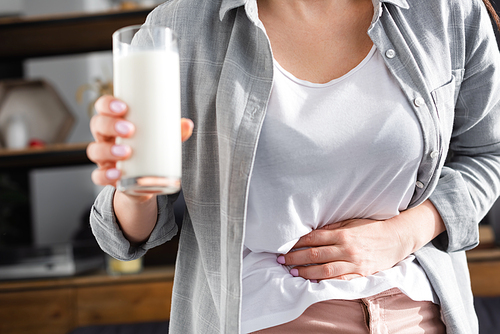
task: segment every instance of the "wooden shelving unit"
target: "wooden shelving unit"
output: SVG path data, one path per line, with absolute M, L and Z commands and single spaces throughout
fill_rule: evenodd
M 48 16 L 5 18 L 0 18 L 0 41 L 4 47 L 0 47 L 0 64 L 7 64 L 22 63 L 25 59 L 32 58 L 85 53 L 97 51 L 111 50 L 112 46 L 111 36 L 114 31 L 124 26 L 143 23 L 153 7 L 134 10 L 116 10 L 97 13 L 86 13 Z M 42 149 L 12 150 L 0 150 L 0 170 L 12 168 L 25 168 L 50 167 L 67 164 L 71 165 L 89 163 L 85 153 L 86 144 L 61 144 L 48 146 Z
M 114 10 L 97 13 L 75 13 L 71 14 L 30 17 L 0 18 L 0 80 L 23 78 L 23 64 L 26 59 L 42 57 L 70 55 L 99 51 L 112 50 L 112 33 L 121 27 L 129 25 L 142 24 L 153 7 L 131 10 Z M 86 149 L 87 143 L 80 143 L 74 144 L 63 143 L 40 148 L 18 150 L 0 149 L 0 182 L 1 195 L 9 198 L 2 198 L 0 205 L 1 212 L 13 212 L 8 218 L 0 217 L 0 223 L 9 222 L 10 226 L 0 224 L 0 242 L 29 244 L 31 240 L 30 221 L 31 213 L 30 200 L 30 171 L 35 168 L 60 167 L 87 164 L 91 163 L 86 156 Z
M 0 282 L 0 320 L 7 320 L 0 323 L 0 333 L 38 333 L 65 334 L 75 327 L 96 324 L 142 322 L 168 320 L 169 314 L 173 275 L 173 266 L 146 268 L 139 274 L 115 277 L 103 272 L 96 272 L 81 276 L 73 277 Z M 14 76 L 22 77 L 22 71 L 8 71 L 6 77 L 1 70 L 17 64 L 22 70 L 22 63 L 29 58 L 76 54 L 100 51 L 111 50 L 111 36 L 114 31 L 124 26 L 143 23 L 152 8 L 143 8 L 138 10 L 120 11 L 112 11 L 100 13 L 0 19 L 0 72 L 0 80 Z M 48 145 L 41 148 L 30 148 L 18 150 L 0 149 L 0 177 L 8 175 L 9 185 L 13 182 L 20 189 L 10 189 L 20 196 L 29 197 L 29 172 L 33 169 L 87 164 L 91 163 L 86 156 L 87 143 L 62 143 Z M 30 207 L 23 202 L 23 208 L 14 210 L 24 214 L 15 218 L 18 223 L 29 229 L 29 213 Z M 175 260 L 176 244 L 172 243 L 167 253 Z M 6 203 L 0 202 L 0 208 Z
M 48 16 L 5 18 L 0 18 L 0 42 L 4 46 L 0 48 L 0 64 L 22 63 L 25 59 L 32 58 L 85 53 L 97 51 L 111 50 L 112 46 L 111 36 L 114 31 L 124 26 L 138 24 L 142 24 L 153 7 L 134 10 L 116 10 L 97 13 L 86 13 Z M 89 163 L 85 155 L 86 144 L 63 144 L 48 146 L 42 149 L 31 149 L 18 151 L 0 150 L 0 169 L 25 167 L 51 167 L 56 165 Z
M 6 18 L 0 19 L 0 40 L 4 46 L 0 50 L 0 62 L 39 57 L 74 54 L 98 51 L 111 50 L 111 36 L 114 31 L 124 26 L 143 23 L 147 15 L 153 8 L 144 8 L 139 10 L 121 11 L 112 11 L 89 14 L 79 14 L 17 18 Z

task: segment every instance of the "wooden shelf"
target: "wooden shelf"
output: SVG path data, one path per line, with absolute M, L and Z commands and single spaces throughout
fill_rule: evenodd
M 80 165 L 92 163 L 86 156 L 86 148 L 89 143 L 76 143 L 72 144 L 59 144 L 49 145 L 43 148 L 34 148 L 18 150 L 14 150 L 0 149 L 0 170 L 20 168 L 28 169 L 37 168 L 55 167 L 73 165 Z
M 0 48 L 0 64 L 18 63 L 28 58 L 85 53 L 89 52 L 111 50 L 112 46 L 112 33 L 118 29 L 125 26 L 144 23 L 147 16 L 154 7 L 146 7 L 132 10 L 113 10 L 97 13 L 80 13 L 32 17 L 0 18 L 0 40 L 2 44 L 9 46 Z M 59 144 L 40 149 L 14 150 L 0 150 L 0 170 L 20 168 L 25 169 L 86 164 L 90 162 L 86 156 L 86 144 Z
M 73 54 L 89 52 L 111 50 L 112 43 L 111 36 L 114 31 L 124 26 L 144 23 L 146 16 L 154 8 L 142 8 L 138 10 L 122 11 L 111 11 L 90 14 L 86 13 L 82 14 L 19 18 L 6 18 L 0 19 L 0 40 L 5 47 L 0 48 L 0 62 L 37 57 L 52 56 L 66 54 Z
M 153 266 L 151 267 L 145 267 L 142 272 L 135 274 L 130 274 L 118 276 L 109 275 L 103 270 L 77 276 L 70 277 L 35 279 L 4 281 L 0 281 L 0 293 L 44 289 L 53 289 L 58 288 L 87 286 L 133 283 L 142 283 L 166 279 L 172 281 L 174 276 L 174 266 Z

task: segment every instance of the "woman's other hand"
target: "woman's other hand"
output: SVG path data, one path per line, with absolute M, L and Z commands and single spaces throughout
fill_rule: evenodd
M 431 202 L 428 200 L 419 206 L 405 211 L 390 219 L 383 221 L 364 219 L 352 219 L 329 225 L 313 231 L 299 239 L 294 249 L 306 247 L 310 248 L 293 251 L 278 257 L 278 263 L 295 266 L 290 272 L 293 275 L 312 280 L 337 279 L 349 280 L 358 277 L 367 276 L 392 267 L 402 260 L 422 247 L 446 229 L 439 214 Z
M 90 129 L 95 141 L 88 145 L 87 150 L 87 155 L 90 160 L 97 164 L 97 169 L 92 172 L 92 180 L 95 184 L 102 185 L 111 185 L 115 186 L 117 181 L 121 176 L 121 172 L 116 167 L 116 161 L 128 159 L 132 154 L 131 148 L 126 145 L 119 145 L 115 144 L 116 137 L 127 138 L 133 136 L 135 130 L 135 126 L 124 118 L 128 110 L 127 104 L 109 95 L 101 96 L 96 102 L 95 107 L 97 114 L 93 116 L 90 122 Z M 186 140 L 191 136 L 193 129 L 193 123 L 191 120 L 182 118 L 181 121 L 181 131 L 182 141 Z
M 284 259 L 286 265 L 298 266 L 290 271 L 292 275 L 315 280 L 332 279 L 344 279 L 348 280 L 357 277 L 370 275 L 382 270 L 390 268 L 410 254 L 411 250 L 409 243 L 402 238 L 397 231 L 391 228 L 388 222 L 365 219 L 352 219 L 329 225 L 313 231 L 299 239 L 294 249 L 306 247 L 310 248 L 290 252 L 277 260 L 282 263 Z M 310 266 L 300 267 L 304 265 Z

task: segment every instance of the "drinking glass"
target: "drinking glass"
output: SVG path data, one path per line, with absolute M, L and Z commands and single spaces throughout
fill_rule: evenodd
M 172 30 L 164 26 L 148 25 L 135 25 L 119 29 L 113 35 L 113 76 L 114 96 L 128 104 L 129 110 L 125 118 L 134 124 L 137 129 L 131 138 L 117 138 L 115 143 L 129 145 L 133 151 L 130 159 L 118 162 L 117 166 L 123 174 L 117 185 L 117 189 L 132 195 L 157 194 L 171 194 L 179 191 L 181 183 L 181 138 L 180 115 L 180 87 L 179 58 L 177 40 Z

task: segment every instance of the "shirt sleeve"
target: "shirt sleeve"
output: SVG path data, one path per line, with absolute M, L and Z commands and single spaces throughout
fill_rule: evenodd
M 169 240 L 176 234 L 178 229 L 175 220 L 173 207 L 173 203 L 178 195 L 164 196 L 157 196 L 158 212 L 157 222 L 150 236 L 146 242 L 137 246 L 132 246 L 124 236 L 116 219 L 113 207 L 113 200 L 115 188 L 111 186 L 106 186 L 97 197 L 92 207 L 90 217 L 90 224 L 95 237 L 102 250 L 111 256 L 120 260 L 127 261 L 139 258 L 145 254 L 147 250 L 157 246 Z
M 480 2 L 473 1 L 475 10 L 465 20 L 465 38 L 464 75 L 456 100 L 454 122 L 451 136 L 449 158 L 442 170 L 438 184 L 430 199 L 440 213 L 448 230 L 433 241 L 435 246 L 448 252 L 466 250 L 475 247 L 479 242 L 478 223 L 487 213 L 500 193 L 500 56 L 489 16 Z

